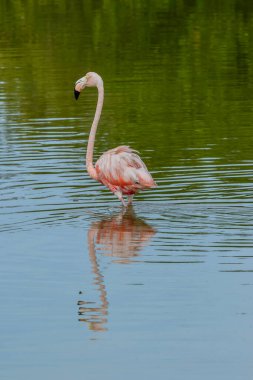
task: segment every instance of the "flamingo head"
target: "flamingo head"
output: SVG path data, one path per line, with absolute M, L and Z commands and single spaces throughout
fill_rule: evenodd
M 83 77 L 77 80 L 75 84 L 74 93 L 75 99 L 77 100 L 79 96 L 81 91 L 86 87 L 99 87 L 103 85 L 103 81 L 102 79 L 97 73 L 93 72 L 89 72 Z

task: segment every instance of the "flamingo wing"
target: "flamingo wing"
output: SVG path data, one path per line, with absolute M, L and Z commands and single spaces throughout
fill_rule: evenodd
M 120 146 L 110 150 L 103 154 L 98 160 L 95 167 L 99 181 L 109 188 L 111 191 L 115 192 L 119 191 L 123 194 L 131 195 L 136 193 L 137 191 L 157 186 L 156 185 L 146 166 L 138 155 L 136 151 L 126 146 Z

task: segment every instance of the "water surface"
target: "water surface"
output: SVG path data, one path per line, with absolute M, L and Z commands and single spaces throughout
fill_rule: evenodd
M 248 380 L 253 372 L 251 354 L 252 338 L 253 240 L 252 236 L 253 207 L 252 100 L 253 58 L 252 41 L 253 9 L 251 3 L 234 1 L 205 3 L 201 1 L 183 2 L 165 1 L 161 2 L 61 1 L 0 2 L 2 24 L 0 62 L 1 77 L 0 81 L 1 249 L 0 289 L 1 301 L 1 379 L 56 378 L 113 379 L 146 378 Z M 103 76 L 105 87 L 105 103 L 95 145 L 95 158 L 108 149 L 124 143 L 138 150 L 158 184 L 158 188 L 138 195 L 132 208 L 124 210 L 112 194 L 88 177 L 84 165 L 88 134 L 94 113 L 97 96 L 95 89 L 85 89 L 77 103 L 73 97 L 73 82 L 90 70 L 97 71 Z

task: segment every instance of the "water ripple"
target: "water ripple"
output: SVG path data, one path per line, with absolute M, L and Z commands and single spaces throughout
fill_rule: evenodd
M 221 163 L 218 157 L 203 157 L 193 164 L 189 160 L 185 165 L 165 166 L 151 171 L 158 184 L 158 188 L 140 194 L 135 197 L 134 211 L 142 220 L 143 226 L 135 217 L 127 222 L 128 234 L 131 230 L 133 235 L 123 235 L 125 244 L 115 246 L 113 251 L 117 253 L 112 262 L 121 263 L 131 259 L 122 253 L 125 247 L 129 253 L 134 247 L 137 251 L 141 240 L 139 233 L 146 234 L 153 252 L 130 257 L 137 263 L 169 265 L 204 265 L 212 252 L 220 259 L 218 265 L 221 272 L 236 272 L 251 271 L 252 227 L 250 223 L 253 213 L 252 191 L 253 161 L 227 164 Z M 3 149 L 0 154 L 1 174 L 1 224 L 0 231 L 11 233 L 62 224 L 77 225 L 92 224 L 97 234 L 102 225 L 116 237 L 115 221 L 122 210 L 118 200 L 106 189 L 91 179 L 85 171 L 84 160 L 87 132 L 76 133 L 73 123 L 78 118 L 36 118 L 18 124 L 12 123 L 2 129 Z M 107 257 L 113 245 L 108 242 L 99 248 L 99 252 Z M 148 150 L 142 153 L 145 161 L 155 152 Z M 31 134 L 33 127 L 37 131 Z

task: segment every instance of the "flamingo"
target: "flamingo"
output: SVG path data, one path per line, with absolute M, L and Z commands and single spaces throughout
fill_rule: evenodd
M 93 166 L 93 154 L 95 138 L 96 133 L 103 105 L 104 95 L 104 89 L 102 77 L 94 72 L 88 72 L 85 76 L 77 80 L 75 84 L 74 93 L 76 100 L 77 100 L 82 90 L 86 87 L 97 87 L 98 91 L 98 99 L 94 119 L 92 124 L 88 141 L 86 156 L 86 168 L 90 177 L 98 181 L 104 185 L 118 197 L 124 207 L 126 207 L 132 203 L 133 197 L 138 191 L 152 188 L 157 186 L 151 175 L 148 171 L 146 166 L 139 156 L 137 151 L 132 149 L 128 146 L 119 146 L 104 153 Z M 128 202 L 125 201 L 124 196 L 125 194 L 128 198 Z

